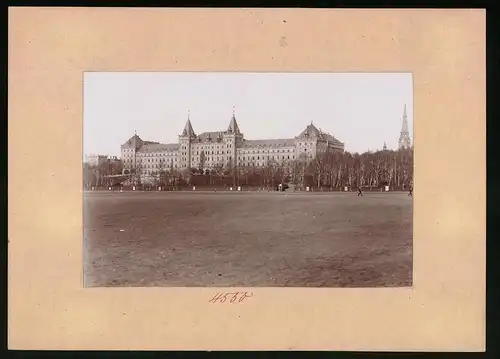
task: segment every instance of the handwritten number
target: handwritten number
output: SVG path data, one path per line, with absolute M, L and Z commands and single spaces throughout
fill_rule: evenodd
M 213 297 L 208 301 L 211 303 L 225 303 L 228 299 L 229 303 L 240 303 L 244 301 L 245 299 L 253 296 L 253 292 L 233 292 L 223 293 L 219 292 Z M 227 297 L 230 296 L 229 298 Z
M 233 297 L 231 298 L 230 303 L 232 303 L 236 301 L 237 299 L 237 295 L 238 297 L 239 292 L 235 292 L 237 293 L 234 293 Z M 232 292 L 231 294 L 233 294 Z
M 210 300 L 209 301 L 209 302 L 214 303 L 218 300 L 219 300 L 222 294 L 223 293 L 218 293 Z
M 245 298 L 250 297 L 254 296 L 253 295 L 253 293 L 250 293 L 247 292 L 243 293 L 243 294 L 240 299 L 239 302 L 242 302 Z

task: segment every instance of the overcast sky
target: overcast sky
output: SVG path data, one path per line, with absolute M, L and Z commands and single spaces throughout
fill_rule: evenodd
M 294 138 L 312 121 L 316 127 L 331 134 L 344 143 L 346 151 L 357 152 L 381 149 L 385 140 L 389 149 L 396 149 L 400 131 L 404 104 L 407 108 L 410 136 L 413 137 L 413 102 L 412 75 L 408 73 L 240 73 L 96 72 L 87 72 L 84 76 L 84 154 L 97 153 L 107 155 L 120 155 L 120 145 L 127 141 L 135 132 L 144 140 L 166 143 L 177 143 L 190 110 L 193 128 L 197 134 L 207 131 L 227 130 L 234 106 L 239 127 L 247 139 Z

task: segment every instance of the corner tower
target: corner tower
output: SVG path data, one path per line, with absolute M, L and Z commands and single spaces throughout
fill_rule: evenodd
M 134 131 L 134 136 L 127 141 L 121 145 L 121 156 L 124 166 L 124 170 L 132 171 L 136 172 L 138 162 L 137 157 L 137 153 L 145 142 L 138 136 L 136 131 Z
M 237 148 L 241 143 L 243 139 L 243 135 L 240 130 L 237 123 L 235 116 L 235 109 L 233 105 L 233 113 L 227 130 L 224 134 L 225 156 L 225 163 L 230 164 L 234 166 L 237 164 Z
M 179 138 L 179 142 L 180 146 L 179 151 L 180 167 L 184 169 L 189 169 L 191 166 L 191 144 L 194 139 L 196 139 L 196 135 L 193 129 L 192 125 L 190 121 L 190 113 L 188 110 L 188 118 L 183 131 Z

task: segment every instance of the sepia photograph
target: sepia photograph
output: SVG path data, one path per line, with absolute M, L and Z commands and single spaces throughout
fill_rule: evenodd
M 83 283 L 87 287 L 411 287 L 413 275 L 413 82 L 412 73 L 249 73 L 227 72 L 85 72 L 83 82 Z
M 10 7 L 9 12 L 9 106 L 8 345 L 11 350 L 85 350 L 166 351 L 268 350 L 303 351 L 485 351 L 486 176 L 485 135 L 486 104 L 486 11 L 479 9 L 396 9 L 134 8 Z M 225 327 L 224 335 L 213 324 Z M 381 330 L 381 322 L 392 330 Z

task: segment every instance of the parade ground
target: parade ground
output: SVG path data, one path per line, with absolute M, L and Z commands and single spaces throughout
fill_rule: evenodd
M 107 286 L 155 286 L 186 287 L 201 286 L 232 287 L 388 287 L 412 285 L 412 217 L 413 199 L 406 193 L 365 192 L 362 198 L 355 193 L 219 192 L 103 192 L 84 192 L 83 199 L 84 225 L 84 283 L 86 287 Z

